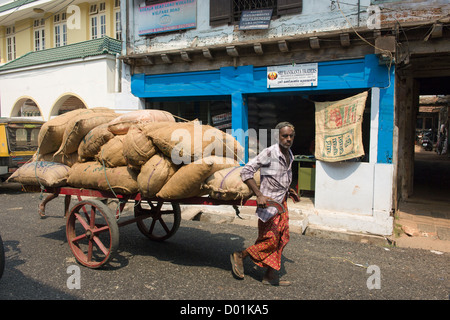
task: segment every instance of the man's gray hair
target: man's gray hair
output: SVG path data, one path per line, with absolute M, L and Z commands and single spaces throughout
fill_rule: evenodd
M 292 128 L 292 131 L 293 129 L 295 133 L 295 128 L 291 123 L 287 122 L 281 122 L 277 124 L 275 128 L 276 129 L 280 130 L 280 129 L 284 127 L 288 127 Z

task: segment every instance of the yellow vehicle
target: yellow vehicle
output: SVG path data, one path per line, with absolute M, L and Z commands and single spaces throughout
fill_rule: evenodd
M 16 170 L 22 165 L 31 159 L 38 147 L 38 135 L 41 127 L 45 121 L 20 118 L 0 118 L 0 180 L 5 180 Z

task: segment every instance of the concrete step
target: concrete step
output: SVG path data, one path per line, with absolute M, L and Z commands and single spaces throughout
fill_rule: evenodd
M 257 207 L 245 206 L 238 206 L 238 213 L 232 206 L 226 205 L 217 205 L 213 206 L 203 205 L 181 205 L 182 215 L 182 219 L 191 220 L 195 220 L 218 224 L 225 223 L 229 223 L 248 226 L 257 227 L 258 223 L 258 218 L 255 213 Z M 289 214 L 289 223 L 291 231 L 300 233 L 304 233 L 308 225 L 308 219 L 306 214 L 298 207 L 292 207 L 288 202 Z

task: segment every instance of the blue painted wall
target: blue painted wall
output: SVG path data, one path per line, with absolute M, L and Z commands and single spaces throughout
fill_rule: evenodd
M 242 128 L 245 132 L 248 128 L 248 120 L 246 96 L 257 94 L 280 94 L 293 92 L 309 94 L 315 94 L 337 92 L 344 90 L 348 92 L 380 87 L 380 94 L 378 148 L 377 163 L 391 163 L 393 150 L 394 102 L 394 66 L 390 68 L 384 65 L 380 65 L 377 55 L 367 55 L 365 58 L 339 61 L 319 62 L 318 83 L 317 87 L 280 88 L 268 89 L 266 84 L 267 68 L 263 67 L 254 68 L 253 66 L 231 67 L 225 67 L 218 70 L 159 75 L 151 75 L 137 74 L 132 76 L 131 89 L 135 96 L 156 101 L 162 101 L 183 99 L 184 100 L 204 98 L 231 97 L 232 105 L 232 129 L 236 130 Z M 236 138 L 242 145 L 247 146 L 244 135 L 237 134 Z

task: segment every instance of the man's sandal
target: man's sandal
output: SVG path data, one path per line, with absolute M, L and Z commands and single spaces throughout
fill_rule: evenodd
M 241 266 L 237 264 L 235 257 L 236 252 L 230 255 L 230 260 L 231 262 L 233 275 L 239 279 L 244 279 L 244 277 L 243 262 L 241 258 Z

